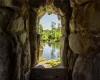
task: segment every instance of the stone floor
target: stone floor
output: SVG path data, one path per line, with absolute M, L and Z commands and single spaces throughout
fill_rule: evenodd
M 38 63 L 35 67 L 31 69 L 31 80 L 68 80 L 68 76 L 67 76 L 68 74 L 67 71 L 68 73 L 67 68 L 65 68 L 59 61 L 59 65 L 55 67 L 53 67 L 49 64 L 47 64 L 45 63 L 49 60 Z
M 36 68 L 64 68 L 64 67 L 59 61 L 59 65 L 54 67 L 53 67 L 49 64 L 46 64 L 47 61 L 44 61 L 39 63 L 34 67 Z
M 44 68 L 46 69 L 42 68 L 32 68 L 31 71 L 31 79 L 29 80 L 68 80 L 68 73 L 66 68 Z

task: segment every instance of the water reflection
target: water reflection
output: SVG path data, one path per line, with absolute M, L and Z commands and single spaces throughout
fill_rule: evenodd
M 48 43 L 44 43 L 42 42 L 41 44 L 39 56 L 40 57 L 46 58 L 48 60 L 52 59 L 55 60 L 60 57 L 60 47 L 59 43 L 52 43 L 54 44 Z

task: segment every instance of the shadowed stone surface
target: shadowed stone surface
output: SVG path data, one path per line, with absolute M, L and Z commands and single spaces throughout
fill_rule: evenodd
M 70 23 L 70 30 L 69 41 L 69 45 L 73 52 L 73 53 L 78 54 L 79 54 L 79 56 L 76 61 L 73 69 L 73 80 L 98 80 L 99 78 L 98 73 L 99 75 L 100 71 L 98 67 L 96 66 L 100 66 L 100 65 L 98 65 L 100 57 L 99 59 L 99 57 L 100 49 L 99 51 L 100 43 L 100 24 L 99 20 L 100 14 L 100 1 L 98 0 L 94 1 L 96 0 L 83 0 L 85 1 L 81 0 L 71 0 L 71 2 L 73 9 L 71 18 Z
M 47 12 L 50 14 L 53 13 L 57 14 L 61 20 L 62 28 L 61 46 L 61 54 L 62 62 L 67 69 L 72 73 L 73 70 L 73 80 L 98 80 L 100 79 L 98 74 L 100 73 L 99 66 L 100 68 L 100 63 L 99 61 L 100 57 L 99 53 L 100 53 L 100 6 L 100 0 L 49 0 L 42 0 L 44 1 L 38 0 L 0 0 L 0 80 L 11 80 L 24 80 L 25 74 L 29 69 L 30 67 L 34 67 L 37 64 L 38 58 L 39 39 L 37 36 L 38 31 L 37 30 L 37 25 L 40 18 Z
M 100 64 L 100 53 L 94 56 L 88 57 L 79 56 L 77 60 L 76 61 L 73 72 L 73 80 L 99 80 L 100 76 L 99 78 L 100 66 L 99 68 Z
M 2 31 L 0 29 L 0 80 L 10 80 L 11 73 L 10 70 L 10 59 L 12 51 L 11 53 L 11 51 L 12 45 L 10 39 L 7 35 L 8 34 L 6 34 Z
M 66 68 L 60 68 L 62 69 L 57 68 L 59 69 L 55 68 L 45 68 L 47 69 L 41 68 L 32 68 L 31 71 L 31 80 L 68 80 L 68 78 L 67 73 L 68 75 L 67 70 Z

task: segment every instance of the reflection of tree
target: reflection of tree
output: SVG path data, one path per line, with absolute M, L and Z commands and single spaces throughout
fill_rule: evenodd
M 57 58 L 60 58 L 60 51 L 58 51 L 57 54 Z
M 53 59 L 57 56 L 54 55 L 55 49 L 52 45 L 51 55 L 51 59 Z
M 51 47 L 51 43 L 48 43 L 48 46 Z
M 50 44 L 55 48 L 59 49 L 60 48 L 60 44 L 57 42 L 53 44 Z
M 52 44 L 48 42 L 49 43 L 42 42 L 42 40 L 40 44 L 39 57 L 42 57 L 43 55 L 43 51 L 44 47 L 47 47 L 49 46 L 49 50 L 48 48 L 46 49 L 51 51 L 49 52 L 51 53 L 47 55 L 47 56 L 51 55 L 51 59 L 55 59 L 56 57 L 59 58 L 60 56 L 60 48 L 59 50 L 60 46 L 58 42 L 57 44 L 57 42 Z M 55 53 L 56 49 L 57 51 L 55 55 Z M 46 46 L 47 44 L 48 46 Z M 50 49 L 51 49 L 52 50 L 50 50 Z

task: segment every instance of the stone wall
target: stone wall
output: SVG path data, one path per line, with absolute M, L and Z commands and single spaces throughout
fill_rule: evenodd
M 25 29 L 24 28 L 25 25 L 24 24 L 23 18 L 21 17 L 17 17 L 15 16 L 11 24 L 10 25 L 10 26 L 7 30 L 7 31 L 10 35 L 14 42 L 12 43 L 16 44 L 14 46 L 14 51 L 12 56 L 14 57 L 12 57 L 13 63 L 13 79 L 16 80 L 21 80 L 19 79 L 24 80 L 24 75 L 28 70 L 29 69 L 30 69 L 31 62 L 30 47 L 29 36 Z
M 14 3 L 10 0 L 11 1 L 5 0 L 0 0 L 0 80 L 24 80 L 24 76 L 26 72 L 30 69 L 31 61 L 30 49 L 29 34 L 26 29 L 29 29 L 24 27 L 29 27 L 26 25 L 30 25 L 27 23 L 25 23 L 25 19 L 21 14 L 21 9 L 18 8 L 20 7 L 11 7 L 15 4 L 11 4 Z M 27 17 L 26 20 L 27 18 L 26 22 L 30 20 Z
M 71 6 L 73 9 L 71 18 L 70 23 L 70 28 L 69 45 L 70 47 L 74 53 L 79 55 L 75 63 L 73 70 L 73 80 L 99 80 L 100 78 L 99 74 L 100 72 L 99 64 L 100 60 L 99 62 L 100 56 L 99 57 L 100 52 L 100 48 L 99 50 L 100 44 L 100 0 L 70 0 Z
M 0 80 L 24 80 L 24 76 L 27 71 L 29 71 L 30 67 L 34 67 L 37 63 L 38 55 L 38 47 L 39 42 L 37 34 L 37 19 L 40 14 L 40 17 L 43 16 L 46 11 L 48 11 L 50 15 L 52 12 L 57 14 L 61 20 L 62 27 L 61 48 L 61 53 L 62 63 L 63 63 L 65 67 L 67 67 L 69 71 L 73 72 L 72 74 L 73 80 L 99 80 L 100 66 L 99 68 L 100 60 L 100 49 L 99 51 L 100 43 L 100 1 L 98 0 L 70 0 L 70 3 L 69 0 L 47 0 L 47 3 L 46 0 L 40 1 L 42 0 L 34 0 L 34 2 L 31 0 L 28 2 L 24 0 L 0 0 Z M 39 8 L 42 6 L 43 8 L 44 6 L 43 10 Z
M 10 64 L 11 66 L 10 62 L 10 58 L 12 53 L 12 48 L 11 50 L 12 47 L 11 40 L 5 32 L 0 29 L 0 80 L 10 80 L 11 73 L 10 69 L 11 70 Z

